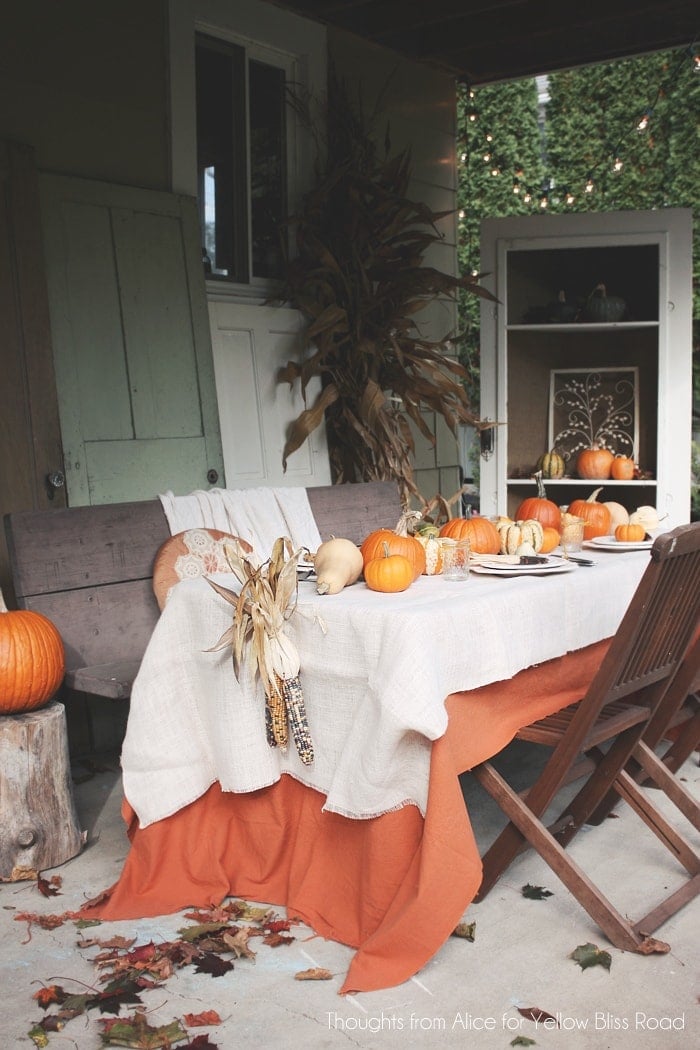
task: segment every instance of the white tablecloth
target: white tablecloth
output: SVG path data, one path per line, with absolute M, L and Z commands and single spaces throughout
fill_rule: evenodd
M 217 779 L 225 791 L 248 792 L 271 784 L 286 772 L 326 795 L 325 808 L 354 818 L 369 818 L 410 803 L 426 811 L 431 742 L 446 732 L 446 695 L 512 677 L 516 672 L 613 635 L 648 562 L 649 552 L 587 552 L 597 564 L 560 575 L 501 578 L 472 574 L 467 582 L 448 582 L 439 577 L 421 577 L 408 591 L 394 595 L 372 592 L 361 582 L 334 596 L 318 596 L 311 581 L 300 583 L 298 607 L 290 621 L 289 633 L 301 652 L 301 677 L 316 756 L 313 766 L 302 766 L 291 743 L 286 755 L 266 744 L 262 687 L 244 674 L 237 683 L 229 652 L 208 652 L 231 623 L 231 608 L 203 579 L 179 582 L 160 617 L 134 685 L 122 759 L 125 794 L 145 827 L 197 799 Z M 217 576 L 218 582 L 234 587 L 233 576 Z

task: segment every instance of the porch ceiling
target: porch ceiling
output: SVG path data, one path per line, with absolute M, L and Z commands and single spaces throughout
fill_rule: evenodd
M 532 75 L 674 47 L 690 46 L 700 35 L 700 16 L 697 0 L 586 0 L 575 5 L 547 0 L 273 0 L 279 5 L 338 29 L 346 30 L 413 60 L 437 67 L 471 84 L 487 83 Z

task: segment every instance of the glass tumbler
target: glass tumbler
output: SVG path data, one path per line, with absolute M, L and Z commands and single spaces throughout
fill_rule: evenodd
M 463 581 L 468 579 L 469 573 L 470 544 L 467 539 L 461 540 L 443 541 L 442 549 L 443 559 L 443 576 L 446 580 L 455 581 Z
M 570 518 L 562 524 L 560 545 L 565 555 L 569 553 L 581 551 L 584 537 L 584 519 L 580 518 Z

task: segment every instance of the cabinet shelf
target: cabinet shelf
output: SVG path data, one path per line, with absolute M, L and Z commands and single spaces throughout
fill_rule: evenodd
M 508 332 L 532 331 L 549 332 L 565 332 L 569 334 L 590 334 L 603 331 L 626 330 L 633 330 L 659 327 L 659 321 L 625 321 L 605 323 L 588 322 L 560 324 L 556 323 L 546 324 L 510 324 L 505 327 Z
M 657 479 L 635 479 L 627 480 L 605 479 L 585 479 L 564 477 L 555 479 L 542 479 L 546 489 L 553 487 L 570 486 L 595 487 L 599 486 L 612 487 L 648 487 L 657 485 Z M 507 486 L 531 486 L 535 483 L 533 478 L 523 478 L 507 477 Z

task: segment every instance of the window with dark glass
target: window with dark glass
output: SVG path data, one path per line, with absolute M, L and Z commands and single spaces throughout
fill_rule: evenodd
M 287 213 L 286 127 L 285 114 L 286 70 L 248 56 L 245 47 L 198 34 L 196 45 L 197 165 L 203 261 L 208 276 L 237 283 L 280 277 L 282 262 L 282 225 Z

